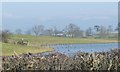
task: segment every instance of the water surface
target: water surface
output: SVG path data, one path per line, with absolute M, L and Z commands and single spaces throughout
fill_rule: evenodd
M 59 45 L 55 45 L 52 47 L 56 50 L 54 51 L 60 52 L 66 54 L 71 54 L 75 53 L 79 51 L 86 52 L 91 52 L 89 53 L 93 52 L 97 52 L 108 51 L 111 49 L 118 48 L 118 43 L 101 43 L 99 44 L 73 44 Z

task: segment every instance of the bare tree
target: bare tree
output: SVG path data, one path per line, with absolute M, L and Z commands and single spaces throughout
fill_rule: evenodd
M 96 31 L 97 32 L 101 31 L 100 30 L 100 26 L 99 25 L 95 25 L 94 28 Z
M 44 35 L 52 36 L 53 33 L 54 35 L 54 33 L 53 29 L 48 29 L 44 30 Z
M 107 28 L 106 27 L 101 25 L 102 26 L 96 25 L 95 24 L 94 28 L 96 31 L 97 38 L 98 37 L 106 37 L 108 33 L 107 30 Z
M 33 32 L 37 37 L 38 35 L 39 37 L 40 33 L 41 35 L 44 30 L 44 26 L 42 25 L 35 25 L 32 29 Z
M 107 29 L 108 33 L 111 33 L 113 30 L 112 26 L 110 24 Z
M 92 36 L 93 32 L 92 33 L 92 28 L 90 26 L 86 31 L 86 36 Z
M 99 36 L 102 37 L 106 37 L 107 35 L 107 28 L 104 26 L 100 26 L 100 31 Z
M 72 38 L 73 37 L 78 36 L 78 35 L 80 31 L 80 29 L 77 25 L 73 24 L 68 24 L 70 25 L 66 26 L 65 30 L 66 34 L 70 34 Z
M 53 31 L 55 35 L 59 32 L 58 31 L 55 25 Z

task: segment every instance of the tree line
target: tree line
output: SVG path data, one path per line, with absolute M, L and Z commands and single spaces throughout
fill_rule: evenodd
M 46 29 L 45 30 L 44 25 L 36 25 L 34 26 L 30 29 L 29 29 L 23 33 L 21 29 L 17 29 L 15 30 L 15 34 L 25 34 L 29 35 L 42 36 L 40 35 L 45 36 L 52 36 L 65 37 L 69 37 L 73 38 L 78 37 L 86 37 L 84 38 L 89 37 L 102 38 L 106 37 L 110 38 L 114 37 L 112 38 L 116 38 L 118 37 L 118 33 L 117 33 L 119 30 L 119 25 L 115 28 L 112 27 L 112 25 L 110 25 L 106 27 L 102 25 L 94 25 L 93 27 L 89 27 L 85 30 L 83 30 L 78 26 L 76 24 L 72 24 L 72 23 L 64 27 L 64 29 L 60 30 L 58 28 L 54 27 L 50 29 Z M 4 30 L 0 31 L 0 36 L 1 36 L 0 40 L 6 42 L 7 42 L 7 38 L 8 38 L 10 34 L 13 34 L 8 30 Z
M 70 24 L 66 26 L 65 27 L 63 30 L 60 30 L 55 27 L 54 27 L 51 29 L 46 29 L 45 30 L 44 25 L 36 25 L 34 26 L 30 29 L 25 32 L 25 34 L 38 36 L 42 35 L 51 36 L 57 36 L 72 37 L 88 37 L 92 36 L 101 37 L 111 36 L 116 32 L 118 31 L 118 27 L 114 28 L 113 29 L 112 25 L 110 25 L 107 27 L 106 27 L 102 25 L 94 25 L 94 27 L 89 27 L 85 30 L 83 30 L 78 26 L 74 24 L 70 23 L 72 24 Z M 22 34 L 22 30 L 20 29 L 18 29 L 14 32 L 17 34 Z

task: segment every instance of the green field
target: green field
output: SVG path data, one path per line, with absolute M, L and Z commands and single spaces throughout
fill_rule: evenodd
M 115 40 L 111 39 L 102 39 L 88 38 L 72 38 L 58 37 L 44 36 L 37 36 L 23 35 L 12 35 L 11 38 L 15 40 L 21 40 L 19 39 L 23 38 L 29 41 L 31 45 L 32 44 L 77 44 L 75 43 L 79 44 L 92 43 L 106 43 L 113 42 L 117 42 L 117 38 L 116 40 L 114 39 Z
M 39 53 L 44 52 L 53 51 L 53 49 L 51 48 L 42 48 L 38 47 L 26 46 L 18 45 L 5 43 L 2 43 L 2 54 L 3 56 L 7 56 L 14 55 L 14 50 L 17 54 L 28 53 L 26 52 L 35 53 Z
M 92 43 L 104 43 L 117 42 L 117 40 L 109 39 L 101 39 L 87 38 L 72 38 L 58 37 L 43 36 L 38 36 L 24 35 L 11 35 L 10 39 L 16 41 L 18 41 L 23 38 L 29 41 L 29 46 L 16 45 L 11 43 L 2 43 L 2 55 L 4 56 L 8 55 L 6 56 L 10 55 L 14 55 L 14 50 L 17 54 L 28 53 L 26 52 L 37 53 L 42 52 L 53 51 L 53 48 L 46 48 L 42 47 L 44 48 L 38 46 L 38 45 L 47 44 L 77 44 L 75 43 L 79 44 Z

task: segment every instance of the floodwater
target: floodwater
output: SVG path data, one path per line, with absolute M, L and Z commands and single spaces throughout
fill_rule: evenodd
M 118 48 L 118 43 L 102 43 L 98 44 L 71 44 L 59 45 L 55 45 L 52 47 L 56 50 L 55 51 L 66 54 L 71 54 L 75 53 L 79 51 L 84 52 L 91 52 L 89 53 L 93 52 L 97 52 L 108 51 L 111 49 Z

